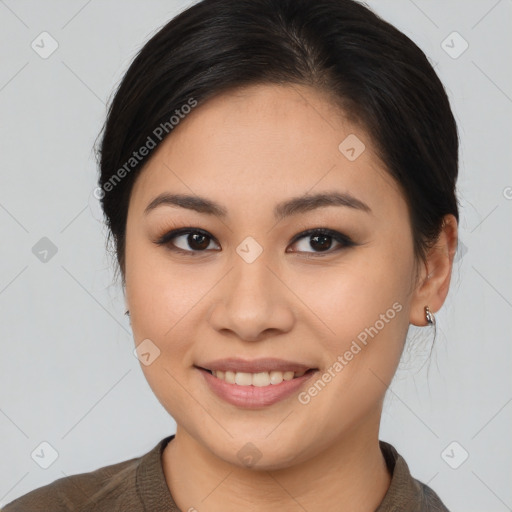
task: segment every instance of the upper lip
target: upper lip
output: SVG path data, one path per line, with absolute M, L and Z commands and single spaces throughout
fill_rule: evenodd
M 306 371 L 314 367 L 294 361 L 289 361 L 281 359 L 271 358 L 262 358 L 249 360 L 237 358 L 224 358 L 195 365 L 201 368 L 214 371 L 227 371 L 240 372 L 255 373 L 275 371 L 279 371 L 283 372 L 290 371 L 297 372 Z

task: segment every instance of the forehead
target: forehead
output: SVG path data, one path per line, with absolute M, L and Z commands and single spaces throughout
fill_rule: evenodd
M 134 194 L 145 199 L 167 188 L 211 196 L 222 196 L 222 202 L 228 197 L 232 202 L 239 198 L 254 198 L 261 203 L 270 200 L 277 201 L 285 194 L 294 196 L 311 192 L 322 192 L 334 188 L 359 195 L 364 202 L 377 202 L 380 196 L 396 201 L 392 194 L 400 195 L 398 188 L 375 153 L 372 142 L 363 128 L 349 121 L 342 111 L 317 90 L 297 85 L 254 85 L 218 95 L 197 107 L 180 122 L 156 150 L 135 184 Z

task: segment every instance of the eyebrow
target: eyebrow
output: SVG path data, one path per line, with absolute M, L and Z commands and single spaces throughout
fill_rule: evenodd
M 282 202 L 275 206 L 274 211 L 274 216 L 277 220 L 281 220 L 286 217 L 301 213 L 305 213 L 322 207 L 335 206 L 342 206 L 362 211 L 368 213 L 372 213 L 371 208 L 367 204 L 348 193 L 334 192 L 329 193 L 321 193 L 313 195 L 306 195 L 293 198 Z M 211 215 L 224 219 L 228 216 L 227 210 L 222 206 L 208 199 L 195 195 L 191 195 L 163 193 L 153 199 L 147 206 L 144 211 L 145 216 L 161 205 L 175 206 L 196 211 L 200 213 Z

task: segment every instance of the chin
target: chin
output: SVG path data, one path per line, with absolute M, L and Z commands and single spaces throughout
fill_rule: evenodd
M 244 434 L 238 435 L 228 440 L 223 432 L 218 440 L 210 435 L 202 440 L 202 444 L 216 457 L 230 464 L 246 469 L 257 471 L 279 470 L 290 467 L 300 462 L 299 458 L 304 458 L 304 446 L 293 441 L 295 436 L 285 435 L 265 438 L 260 431 L 252 435 L 246 431 Z

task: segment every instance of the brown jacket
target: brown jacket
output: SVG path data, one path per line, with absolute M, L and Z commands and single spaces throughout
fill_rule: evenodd
M 165 479 L 161 462 L 161 455 L 166 445 L 175 436 L 168 436 L 162 440 L 150 451 L 143 456 L 100 468 L 94 471 L 65 477 L 30 492 L 6 505 L 1 512 L 140 512 L 180 512 L 170 493 Z M 380 446 L 392 476 L 391 484 L 382 502 L 375 512 L 449 512 L 434 491 L 412 477 L 405 461 L 390 444 L 380 441 Z

